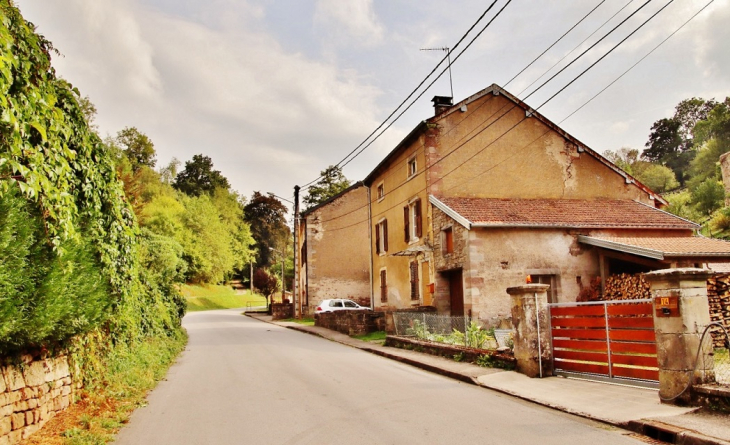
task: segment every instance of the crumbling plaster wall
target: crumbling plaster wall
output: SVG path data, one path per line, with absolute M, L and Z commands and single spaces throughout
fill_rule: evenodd
M 525 118 L 525 111 L 501 95 L 495 96 L 489 93 L 467 105 L 467 112 L 455 110 L 437 121 L 438 129 L 436 140 L 442 175 L 432 188 L 432 193 L 438 197 L 443 196 L 500 198 L 591 199 L 599 198 L 632 199 L 653 205 L 653 198 L 634 184 L 627 184 L 625 178 L 585 151 L 585 147 L 577 145 L 552 129 L 535 117 Z

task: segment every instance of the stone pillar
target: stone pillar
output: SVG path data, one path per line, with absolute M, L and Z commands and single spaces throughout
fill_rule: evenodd
M 543 284 L 527 284 L 520 286 L 508 288 L 507 293 L 511 295 L 512 310 L 512 322 L 515 329 L 514 342 L 514 355 L 517 362 L 516 367 L 517 371 L 531 377 L 543 377 L 552 375 L 552 350 L 549 326 L 548 299 L 547 292 L 549 285 Z
M 698 354 L 700 347 L 700 339 L 710 320 L 706 280 L 712 273 L 705 269 L 681 268 L 661 270 L 643 274 L 651 287 L 655 310 L 654 324 L 656 336 L 660 386 L 659 395 L 664 403 L 682 403 L 686 404 L 691 402 L 691 390 L 682 391 L 691 383 L 702 384 L 714 380 L 711 336 L 707 336 L 703 350 Z M 672 299 L 671 306 L 678 302 L 678 314 L 667 316 L 656 316 L 657 305 L 661 306 L 661 297 L 668 297 Z M 708 370 L 700 369 L 702 364 L 708 364 Z M 695 371 L 697 362 L 701 365 Z

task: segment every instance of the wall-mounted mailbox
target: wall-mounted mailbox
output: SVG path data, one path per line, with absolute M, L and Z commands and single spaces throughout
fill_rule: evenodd
M 679 302 L 679 296 L 665 296 L 663 297 L 655 297 L 655 317 L 680 317 Z

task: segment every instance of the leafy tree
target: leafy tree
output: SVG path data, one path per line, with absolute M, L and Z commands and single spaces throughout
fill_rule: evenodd
M 654 164 L 649 164 L 644 168 L 636 176 L 638 180 L 651 189 L 659 193 L 664 193 L 671 190 L 676 189 L 679 185 L 674 173 L 671 169 L 662 165 Z
M 268 267 L 274 262 L 272 249 L 280 251 L 285 247 L 290 232 L 285 220 L 286 208 L 276 197 L 263 195 L 256 191 L 244 208 L 244 220 L 249 223 L 252 235 L 258 249 L 257 267 Z
M 173 183 L 174 188 L 190 196 L 212 195 L 216 188 L 230 189 L 229 181 L 222 175 L 220 171 L 213 169 L 213 163 L 210 157 L 199 154 L 193 156 L 192 160 L 185 163 L 185 168 L 177 174 Z
M 706 118 L 708 114 L 717 104 L 714 100 L 706 101 L 700 98 L 693 98 L 681 101 L 677 106 L 673 117 L 658 120 L 652 126 L 648 142 L 642 156 L 646 160 L 664 165 L 672 169 L 680 183 L 684 184 L 689 163 L 694 157 L 694 129 L 696 124 Z
M 308 189 L 308 195 L 304 197 L 303 202 L 306 208 L 311 208 L 333 197 L 347 189 L 350 185 L 350 181 L 344 176 L 340 167 L 332 165 L 320 173 L 321 179 Z
M 697 154 L 691 163 L 689 169 L 690 175 L 687 184 L 690 189 L 694 189 L 708 179 L 721 180 L 721 175 L 719 161 L 720 156 L 727 151 L 716 139 L 710 139 L 697 150 Z
M 724 152 L 730 151 L 730 96 L 724 102 L 716 105 L 707 115 L 706 119 L 697 122 L 694 131 L 698 143 L 702 144 L 714 139 L 722 146 L 721 150 Z
M 156 153 L 152 142 L 149 137 L 142 133 L 135 127 L 127 127 L 118 132 L 115 141 L 122 150 L 125 156 L 128 160 L 131 166 L 132 171 L 135 172 L 144 166 L 154 168 L 156 161 Z
M 605 150 L 604 155 L 607 159 L 626 172 L 633 175 L 633 166 L 638 162 L 640 153 L 638 149 L 635 149 L 624 147 L 614 152 L 611 150 Z
M 253 279 L 254 283 L 253 284 L 255 289 L 267 298 L 267 306 L 270 305 L 271 297 L 279 288 L 279 281 L 275 275 L 271 274 L 264 269 L 258 268 L 260 269 L 255 269 Z
M 708 179 L 703 182 L 691 193 L 692 197 L 692 202 L 696 207 L 698 211 L 705 215 L 710 215 L 716 210 L 722 207 L 725 195 L 723 185 L 715 179 Z

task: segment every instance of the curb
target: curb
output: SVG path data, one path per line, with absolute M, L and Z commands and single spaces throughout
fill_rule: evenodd
M 730 445 L 730 442 L 720 439 L 704 435 L 696 431 L 675 426 L 652 420 L 635 420 L 628 423 L 627 429 L 654 439 L 678 445 Z

